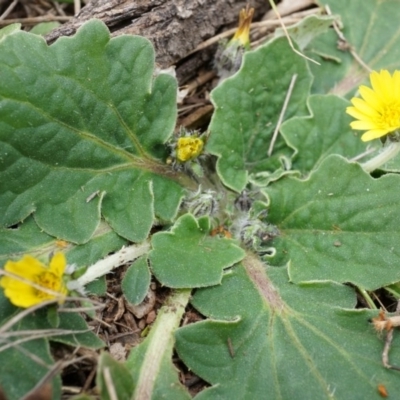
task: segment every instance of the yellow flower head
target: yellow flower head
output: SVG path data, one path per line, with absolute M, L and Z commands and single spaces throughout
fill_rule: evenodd
M 352 129 L 368 131 L 361 136 L 362 141 L 369 141 L 386 135 L 400 128 L 400 71 L 396 70 L 392 75 L 386 70 L 382 70 L 379 72 L 373 71 L 370 75 L 370 79 L 372 88 L 365 86 L 360 86 L 359 91 L 362 98 L 351 98 L 352 107 L 347 107 L 346 112 L 357 120 L 350 123 Z
M 63 280 L 63 275 L 66 268 L 66 260 L 63 253 L 56 253 L 52 258 L 48 267 L 34 257 L 27 255 L 23 257 L 20 261 L 8 261 L 4 267 L 4 271 L 8 272 L 10 275 L 3 276 L 0 280 L 0 285 L 4 290 L 5 296 L 16 306 L 24 308 L 30 307 L 51 299 L 57 299 L 59 303 L 63 302 L 68 291 Z
M 195 136 L 188 136 L 186 137 L 182 137 L 178 139 L 176 147 L 176 158 L 181 162 L 186 162 L 190 160 L 199 156 L 203 149 L 204 143 L 202 139 Z
M 249 8 L 247 5 L 246 9 L 241 9 L 239 16 L 239 26 L 230 42 L 238 41 L 240 45 L 247 48 L 250 43 L 250 38 L 249 36 L 252 19 L 254 12 L 254 8 Z

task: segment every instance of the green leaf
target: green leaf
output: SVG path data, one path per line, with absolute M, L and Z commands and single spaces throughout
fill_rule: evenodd
M 111 39 L 108 30 L 102 22 L 92 20 L 80 28 L 73 38 L 61 38 L 51 46 L 47 46 L 43 38 L 24 32 L 16 32 L 0 41 L 1 86 L 0 91 L 0 139 L 2 143 L 0 155 L 0 223 L 5 226 L 14 225 L 35 211 L 35 221 L 45 232 L 72 242 L 83 243 L 90 239 L 99 223 L 101 213 L 116 232 L 131 241 L 140 241 L 147 237 L 153 222 L 154 215 L 163 220 L 169 220 L 175 216 L 183 192 L 177 181 L 188 179 L 181 174 L 172 174 L 161 158 L 165 157 L 164 144 L 173 131 L 176 117 L 176 81 L 171 76 L 164 74 L 153 77 L 154 51 L 150 43 L 142 37 L 122 36 Z
M 128 301 L 133 304 L 137 305 L 141 303 L 145 298 L 149 288 L 151 277 L 148 265 L 147 257 L 141 257 L 136 260 L 131 265 L 126 272 L 124 277 L 121 283 L 121 288 L 123 293 Z
M 40 230 L 33 218 L 29 217 L 23 224 L 19 224 L 17 227 L 9 229 L 0 228 L 0 241 L 2 245 L 0 247 L 0 265 L 4 265 L 6 261 L 11 258 L 15 259 L 20 258 L 25 254 L 28 253 L 36 257 L 47 256 L 51 251 L 56 249 L 56 246 L 54 238 Z
M 293 75 L 298 74 L 285 115 L 285 119 L 298 115 L 306 114 L 305 103 L 311 83 L 311 76 L 305 60 L 294 53 L 288 44 L 286 38 L 280 38 L 256 50 L 245 54 L 242 69 L 233 77 L 226 80 L 212 92 L 211 98 L 215 106 L 215 111 L 211 121 L 210 130 L 210 138 L 207 143 L 207 150 L 218 157 L 217 170 L 220 177 L 225 185 L 239 192 L 243 190 L 247 182 L 248 174 L 263 171 L 276 169 L 281 167 L 281 158 L 290 158 L 291 151 L 280 137 L 276 143 L 272 157 L 267 156 L 273 132 L 278 120 Z
M 280 229 L 280 236 L 273 240 L 272 244 L 276 249 L 276 256 L 270 261 L 274 265 L 282 265 L 290 260 L 289 269 L 290 279 L 295 282 L 314 280 L 333 280 L 339 282 L 350 282 L 358 286 L 371 290 L 400 281 L 400 270 L 398 266 L 400 262 L 400 215 L 398 211 L 398 190 L 392 190 L 400 186 L 400 176 L 390 174 L 374 180 L 356 164 L 347 162 L 339 156 L 329 156 L 307 180 L 302 180 L 287 178 L 276 183 L 265 191 L 270 200 L 269 221 Z
M 115 360 L 107 353 L 102 353 L 99 360 L 98 370 L 96 380 L 102 400 L 111 400 L 116 398 L 119 400 L 127 400 L 131 399 L 134 387 L 133 380 L 129 371 L 124 365 Z M 113 397 L 112 393 L 116 393 Z
M 5 297 L 4 292 L 3 290 L 0 290 L 0 326 L 9 318 L 13 316 L 16 313 L 17 309 L 16 307 L 12 305 L 8 298 Z
M 52 328 L 58 328 L 60 323 L 60 317 L 58 311 L 58 306 L 55 304 L 53 304 L 47 307 L 47 321 Z
M 172 362 L 172 358 L 174 342 L 174 332 L 178 327 L 191 293 L 190 290 L 180 290 L 169 297 L 167 302 L 160 310 L 147 338 L 138 346 L 133 348 L 126 363 L 127 367 L 133 375 L 135 390 L 131 400 L 140 400 L 145 398 L 162 399 L 187 400 L 191 398 L 185 387 L 179 382 L 178 373 Z
M 160 232 L 153 235 L 152 240 L 152 250 L 149 255 L 152 271 L 156 277 L 163 285 L 174 288 L 188 288 L 209 286 L 220 283 L 224 269 L 243 259 L 245 252 L 231 240 L 209 236 L 209 226 L 205 227 L 204 220 L 200 226 L 198 222 L 191 214 L 186 214 L 177 220 L 171 232 Z
M 106 294 L 107 286 L 106 278 L 107 277 L 103 276 L 85 286 L 85 289 L 88 293 L 93 294 L 99 296 L 103 296 Z
M 36 339 L 24 344 L 19 349 L 12 347 L 6 351 L 1 351 L 0 356 L 2 360 L 8 360 L 0 363 L 0 385 L 7 397 L 7 400 L 21 400 L 29 391 L 33 389 L 40 380 L 44 378 L 49 368 L 53 363 L 47 341 L 42 339 Z M 51 381 L 53 399 L 61 398 L 61 381 L 58 376 Z M 21 330 L 24 327 L 20 326 Z
M 297 23 L 286 28 L 287 33 L 281 28 L 276 29 L 274 33 L 275 37 L 280 37 L 284 36 L 288 33 L 290 36 L 296 43 L 299 47 L 300 50 L 302 50 L 309 44 L 311 40 L 323 33 L 327 32 L 329 28 L 336 19 L 335 17 L 328 15 L 309 15 L 302 19 Z
M 60 317 L 60 323 L 58 328 L 67 331 L 76 331 L 76 333 L 58 335 L 51 337 L 51 340 L 77 347 L 81 347 L 97 349 L 104 347 L 105 343 L 100 339 L 91 331 L 86 322 L 77 312 L 70 312 L 66 313 L 59 313 Z
M 383 68 L 392 70 L 400 68 L 400 46 L 399 27 L 396 21 L 400 20 L 400 11 L 397 0 L 354 0 L 350 2 L 345 0 L 317 0 L 322 5 L 328 5 L 333 14 L 339 14 L 343 25 L 343 33 L 348 43 L 354 50 L 360 59 L 373 70 L 379 70 Z M 332 30 L 314 40 L 308 47 L 307 55 L 320 62 L 320 66 L 310 64 L 314 77 L 313 92 L 324 93 L 331 92 L 342 96 L 354 94 L 354 89 L 368 77 L 369 71 L 365 68 L 346 50 L 342 51 L 338 49 L 338 35 Z
M 13 33 L 18 32 L 21 30 L 21 23 L 13 23 L 15 24 L 11 24 L 1 29 L 0 30 L 0 39 L 3 39 L 4 37 Z
M 104 343 L 91 331 L 82 317 L 76 313 L 64 313 L 58 312 L 58 329 L 54 329 L 52 323 L 47 320 L 48 308 L 41 309 L 23 318 L 8 328 L 6 324 L 11 320 L 18 317 L 21 309 L 12 305 L 1 290 L 0 295 L 0 334 L 1 338 L 0 345 L 0 359 L 8 362 L 0 362 L 0 385 L 7 395 L 8 400 L 20 399 L 48 374 L 49 370 L 55 365 L 50 353 L 49 341 L 61 342 L 69 345 L 96 349 L 104 347 Z M 58 375 L 51 380 L 54 399 L 60 398 L 61 390 L 61 381 Z M 14 346 L 13 341 L 22 341 Z
M 218 173 L 224 184 L 230 188 L 239 192 L 243 190 L 247 182 L 249 173 L 272 171 L 280 167 L 282 158 L 290 159 L 291 151 L 282 139 L 278 138 L 271 157 L 267 156 L 273 133 L 277 123 L 293 75 L 298 74 L 285 115 L 284 120 L 296 115 L 306 115 L 305 103 L 311 83 L 311 75 L 308 69 L 305 59 L 294 53 L 287 42 L 286 38 L 279 38 L 256 50 L 245 54 L 241 70 L 233 77 L 226 80 L 212 92 L 211 98 L 215 106 L 215 110 L 210 127 L 210 136 L 207 146 L 207 150 L 218 157 L 217 168 Z
M 7 400 L 19 400 L 23 398 L 25 394 L 34 388 L 39 381 L 44 378 L 54 363 L 50 351 L 48 341 L 34 331 L 41 328 L 41 321 L 46 321 L 46 314 L 41 312 L 41 318 L 30 315 L 18 322 L 9 329 L 5 329 L 5 323 L 17 315 L 17 308 L 12 306 L 4 296 L 3 291 L 0 291 L 0 333 L 1 337 L 0 348 L 0 385 L 7 397 Z M 61 381 L 58 375 L 50 381 L 52 388 L 52 394 L 54 399 L 60 398 L 61 394 Z M 10 336 L 16 331 L 25 331 L 25 334 Z M 13 342 L 21 340 L 22 341 L 14 345 Z
M 221 285 L 196 291 L 192 303 L 208 320 L 185 326 L 176 332 L 176 346 L 179 356 L 192 371 L 210 383 L 212 387 L 200 393 L 195 399 L 280 399 L 284 400 L 301 399 L 380 399 L 376 386 L 383 382 L 390 394 L 400 391 L 400 381 L 397 376 L 383 367 L 381 361 L 383 343 L 368 325 L 368 320 L 375 313 L 364 310 L 348 310 L 356 305 L 356 296 L 350 287 L 328 282 L 294 285 L 288 282 L 286 268 L 266 268 L 255 258 L 249 257 L 244 260 L 245 267 L 238 266 L 225 276 Z M 391 360 L 398 360 L 400 355 L 399 348 L 392 348 Z
M 364 152 L 367 148 L 367 144 L 363 143 L 359 138 L 355 137 L 356 133 L 350 129 L 351 117 L 346 114 L 345 110 L 349 103 L 345 100 L 332 95 L 315 95 L 308 98 L 308 103 L 311 115 L 307 117 L 295 117 L 286 122 L 282 125 L 281 132 L 287 143 L 296 150 L 293 160 L 292 168 L 303 173 L 307 173 L 314 169 L 330 154 L 338 154 L 350 159 Z M 375 140 L 374 145 L 379 147 Z
M 51 22 L 43 22 L 36 25 L 29 31 L 30 33 L 40 35 L 45 35 L 61 25 L 59 22 L 55 21 Z

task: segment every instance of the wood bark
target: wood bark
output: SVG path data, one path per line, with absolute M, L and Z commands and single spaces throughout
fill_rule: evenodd
M 48 43 L 53 43 L 59 36 L 71 36 L 86 21 L 92 18 L 101 19 L 110 29 L 112 36 L 117 36 L 123 34 L 132 34 L 144 36 L 152 42 L 155 48 L 157 64 L 162 68 L 167 68 L 172 65 L 177 65 L 177 73 L 180 84 L 184 83 L 195 75 L 198 69 L 212 58 L 215 47 L 187 56 L 189 52 L 196 48 L 199 44 L 220 32 L 226 27 L 232 27 L 237 26 L 239 11 L 246 6 L 247 1 L 239 0 L 92 0 L 81 11 L 78 15 L 69 22 L 54 30 L 46 36 Z M 255 8 L 255 21 L 268 11 L 267 0 L 251 0 L 250 5 Z

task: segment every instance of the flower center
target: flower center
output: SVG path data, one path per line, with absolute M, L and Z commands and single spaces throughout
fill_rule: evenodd
M 203 148 L 204 144 L 203 140 L 199 138 L 195 137 L 183 137 L 178 139 L 177 148 L 177 159 L 182 162 L 185 162 L 198 156 L 199 156 Z
M 400 127 L 400 102 L 396 101 L 386 105 L 381 114 L 379 121 L 380 126 L 384 129 L 391 128 L 395 129 Z
M 46 271 L 36 276 L 35 284 L 39 285 L 44 288 L 56 292 L 60 292 L 60 278 L 53 273 L 48 271 Z M 49 292 L 35 288 L 34 288 L 36 296 L 42 299 L 52 299 L 56 297 L 56 295 L 54 295 Z

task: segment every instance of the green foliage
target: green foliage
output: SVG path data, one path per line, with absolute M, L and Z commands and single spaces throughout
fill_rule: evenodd
M 92 348 L 96 349 L 104 346 L 103 342 L 89 330 L 87 324 L 81 316 L 75 313 L 73 314 L 59 313 L 59 321 L 56 331 L 48 321 L 45 309 L 27 316 L 21 320 L 17 320 L 18 310 L 11 306 L 7 298 L 0 291 L 0 320 L 3 324 L 0 328 L 0 352 L 2 360 L 8 360 L 0 363 L 0 384 L 9 399 L 20 399 L 47 375 L 54 362 L 50 353 L 49 336 L 53 340 L 73 346 Z M 61 390 L 61 378 L 57 376 L 51 380 L 53 398 L 60 398 Z
M 246 55 L 240 73 L 224 82 L 213 91 L 211 97 L 216 109 L 209 128 L 211 133 L 207 146 L 207 150 L 218 157 L 217 168 L 220 177 L 225 185 L 239 192 L 245 188 L 248 174 L 257 172 L 274 170 L 281 167 L 281 158 L 290 158 L 291 151 L 283 140 L 279 138 L 275 146 L 272 158 L 267 156 L 273 132 L 277 122 L 293 75 L 297 75 L 295 86 L 285 116 L 285 120 L 295 115 L 304 115 L 306 111 L 305 104 L 312 78 L 305 60 L 294 53 L 285 38 L 279 38 Z
M 251 267 L 254 261 L 244 260 L 245 267 L 238 267 L 229 275 L 225 277 L 222 286 L 198 290 L 191 302 L 208 320 L 180 328 L 176 334 L 178 354 L 189 368 L 213 386 L 196 397 L 202 400 L 219 398 L 252 399 L 266 398 L 275 399 L 346 399 L 350 398 L 365 399 L 380 399 L 376 386 L 384 381 L 389 393 L 397 393 L 400 388 L 400 379 L 379 365 L 382 345 L 368 326 L 368 318 L 374 314 L 365 310 L 353 311 L 356 301 L 355 295 L 351 288 L 331 282 L 318 282 L 296 285 L 289 283 L 286 268 L 271 268 L 267 270 L 268 278 L 258 279 L 255 270 L 264 266 Z M 394 358 L 400 356 L 399 350 L 395 348 Z
M 281 129 L 282 135 L 288 144 L 296 150 L 292 160 L 292 168 L 300 171 L 305 174 L 316 168 L 329 154 L 339 154 L 350 159 L 366 151 L 371 145 L 355 139 L 356 133 L 351 131 L 350 124 L 351 118 L 344 112 L 349 103 L 342 98 L 332 95 L 313 95 L 308 98 L 308 103 L 311 115 L 306 117 L 295 117 L 284 123 Z M 378 144 L 374 144 L 375 148 L 378 148 Z
M 177 183 L 168 178 L 158 179 L 168 173 L 160 159 L 163 155 L 162 146 L 173 131 L 176 115 L 176 84 L 173 78 L 164 74 L 153 77 L 154 51 L 148 41 L 139 37 L 122 36 L 111 40 L 105 26 L 97 21 L 91 21 L 79 30 L 74 38 L 62 38 L 49 48 L 41 37 L 23 32 L 12 33 L 2 40 L 0 50 L 0 63 L 2 67 L 2 85 L 0 89 L 0 137 L 2 144 L 0 159 L 0 218 L 3 225 L 8 226 L 19 222 L 35 211 L 35 220 L 42 230 L 60 238 L 77 243 L 87 242 L 93 235 L 102 215 L 118 234 L 133 241 L 142 241 L 148 236 L 155 215 L 167 221 L 175 215 L 182 193 Z
M 397 301 L 400 276 L 399 157 L 392 159 L 371 175 L 363 170 L 362 162 L 374 157 L 381 147 L 381 142 L 364 143 L 349 127 L 350 119 L 345 111 L 350 102 L 336 95 L 351 96 L 368 75 L 354 53 L 373 69 L 398 67 L 397 3 L 393 0 L 319 0 L 333 11 L 333 17 L 308 17 L 289 29 L 296 47 L 322 64 L 318 66 L 295 53 L 281 33 L 259 48 L 246 53 L 240 71 L 213 89 L 211 98 L 215 108 L 204 153 L 187 168 L 169 163 L 177 112 L 176 101 L 177 83 L 172 76 L 154 70 L 154 51 L 147 39 L 128 35 L 112 38 L 103 23 L 94 20 L 84 24 L 72 38 L 62 38 L 49 47 L 39 35 L 20 31 L 18 24 L 0 30 L 0 273 L 6 274 L 5 264 L 29 254 L 46 264 L 53 253 L 64 252 L 69 266 L 64 278 L 71 295 L 82 296 L 81 306 L 90 305 L 87 293 L 103 294 L 106 289 L 106 274 L 121 265 L 129 266 L 120 284 L 126 300 L 137 305 L 145 301 L 152 279 L 163 285 L 163 298 L 154 323 L 142 332 L 141 342 L 131 349 L 126 361 L 116 362 L 106 350 L 100 355 L 96 381 L 101 399 L 190 399 L 173 361 L 177 353 L 186 366 L 210 385 L 195 398 L 274 399 L 380 399 L 377 387 L 383 383 L 391 395 L 400 392 L 399 376 L 381 365 L 383 341 L 368 323 L 378 312 L 357 306 L 357 291 L 371 304 L 367 291 L 383 288 Z M 0 360 L 0 385 L 10 400 L 22 398 L 46 377 L 55 364 L 49 348 L 63 345 L 101 349 L 104 345 L 86 323 L 95 313 L 92 308 L 84 318 L 78 311 L 76 300 L 22 312 L 0 291 Z M 205 320 L 179 327 L 189 301 Z M 337 49 L 337 33 L 328 27 L 333 21 L 341 27 L 350 47 L 345 51 Z M 400 364 L 399 336 L 395 335 L 390 354 L 393 364 Z M 55 399 L 61 396 L 60 373 L 49 378 Z M 272 139 L 287 95 L 289 100 L 275 144 Z M 289 85 L 295 75 L 293 90 L 288 96 Z
M 348 282 L 372 290 L 400 280 L 398 264 L 400 257 L 400 249 L 397 245 L 400 239 L 400 216 L 398 212 L 398 192 L 391 189 L 400 187 L 400 175 L 387 175 L 374 180 L 355 163 L 349 163 L 337 156 L 329 156 L 307 180 L 289 179 L 281 181 L 266 191 L 271 203 L 269 218 L 272 223 L 277 225 L 282 234 L 271 243 L 277 249 L 276 258 L 271 261 L 273 265 L 282 265 L 290 260 L 289 274 L 292 281 L 331 280 L 339 282 Z M 379 211 L 379 218 L 372 217 Z
M 133 384 L 133 380 L 127 368 L 113 359 L 108 353 L 102 353 L 99 361 L 97 379 L 97 384 L 102 394 L 102 400 L 110 400 L 116 397 L 118 400 L 128 400 L 131 398 L 131 394 L 134 388 Z
M 337 18 L 330 16 L 323 16 L 309 15 L 297 23 L 291 26 L 286 29 L 290 36 L 297 44 L 302 51 L 309 43 L 315 38 L 323 33 L 327 32 L 332 24 Z M 275 37 L 280 37 L 285 36 L 285 32 L 282 28 L 278 28 L 275 32 Z
M 59 22 L 44 22 L 36 25 L 30 30 L 30 33 L 33 33 L 39 35 L 43 35 L 43 36 L 50 32 L 54 29 L 61 25 Z
M 169 287 L 178 288 L 186 288 L 210 286 L 220 283 L 223 269 L 233 265 L 244 257 L 244 251 L 227 239 L 208 236 L 209 227 L 200 226 L 192 215 L 187 214 L 178 219 L 171 232 L 161 232 L 153 235 L 152 242 L 153 249 L 150 253 L 150 259 L 153 273 L 161 283 Z
M 151 276 L 148 265 L 147 257 L 141 257 L 136 260 L 128 269 L 121 283 L 121 287 L 124 294 L 127 300 L 131 303 L 136 305 L 141 303 L 144 299 L 147 293 L 150 284 Z

